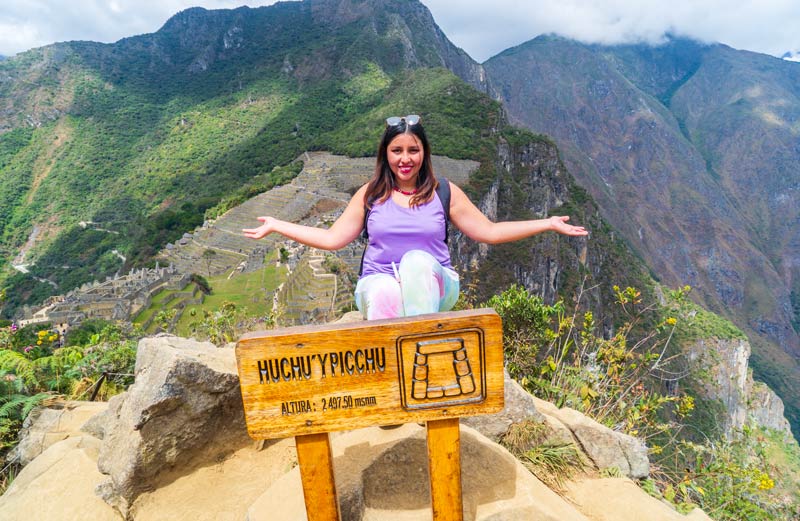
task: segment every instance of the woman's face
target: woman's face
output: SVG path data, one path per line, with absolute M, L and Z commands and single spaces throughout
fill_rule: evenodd
M 387 148 L 387 160 L 391 170 L 394 174 L 396 183 L 400 188 L 413 189 L 416 185 L 417 177 L 421 168 L 424 156 L 423 146 L 413 134 L 405 133 L 396 136 L 389 144 Z

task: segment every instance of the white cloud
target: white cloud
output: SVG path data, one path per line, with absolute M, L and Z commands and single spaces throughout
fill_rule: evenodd
M 32 24 L 21 22 L 11 23 L 7 21 L 0 20 L 0 54 L 10 55 L 14 53 L 14 50 L 20 49 L 24 49 L 32 47 L 31 42 L 36 42 L 42 40 L 38 35 L 38 28 Z
M 800 12 L 794 0 L 748 0 L 733 2 L 726 0 L 675 0 L 668 2 L 653 0 L 525 0 L 501 0 L 465 2 L 454 0 L 422 0 L 432 12 L 439 25 L 450 38 L 478 61 L 483 61 L 507 48 L 527 41 L 541 34 L 555 33 L 589 43 L 609 44 L 639 42 L 658 43 L 667 32 L 708 42 L 720 42 L 731 46 L 781 56 L 785 51 L 800 47 Z
M 795 0 L 674 0 L 494 0 L 421 0 L 431 11 L 435 19 L 448 37 L 478 61 L 484 61 L 493 55 L 545 33 L 555 33 L 591 43 L 659 42 L 667 32 L 704 41 L 725 43 L 733 47 L 782 56 L 787 50 L 800 49 L 800 13 Z M 156 31 L 175 13 L 192 6 L 201 6 L 209 9 L 233 8 L 245 3 L 253 7 L 272 4 L 275 0 L 159 0 L 154 2 L 133 0 L 0 0 L 0 54 L 7 55 L 54 42 L 77 39 L 112 42 L 125 37 Z
M 209 9 L 234 8 L 246 3 L 253 7 L 273 4 L 277 0 L 248 1 L 238 0 L 160 0 L 156 2 L 133 0 L 1 0 L 0 5 L 0 55 L 11 55 L 32 48 L 60 41 L 79 40 L 88 40 L 108 43 L 139 34 L 155 32 L 174 14 L 190 7 L 201 6 Z

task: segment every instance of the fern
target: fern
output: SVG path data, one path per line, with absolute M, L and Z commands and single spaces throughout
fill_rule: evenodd
M 32 409 L 38 405 L 47 398 L 53 396 L 49 393 L 44 392 L 30 396 L 19 394 L 15 394 L 8 397 L 4 397 L 0 398 L 0 418 L 12 418 L 15 412 L 19 412 L 15 417 L 21 421 L 25 419 Z
M 69 372 L 75 372 L 76 367 L 84 357 L 84 349 L 79 346 L 69 346 L 61 348 L 55 350 L 52 355 L 38 358 L 33 363 L 36 374 L 43 375 L 44 381 L 40 380 L 39 383 L 47 389 L 53 391 L 60 392 L 64 392 L 64 386 L 68 386 L 71 380 Z
M 16 351 L 5 349 L 0 350 L 0 373 L 12 373 L 22 380 L 27 387 L 32 388 L 40 388 L 39 381 L 37 377 L 35 364 L 23 354 Z
M 51 356 L 41 358 L 36 361 L 37 363 L 41 360 L 48 359 L 42 362 L 42 368 L 47 363 L 47 368 L 53 371 L 58 371 L 63 372 L 64 370 L 77 364 L 84 358 L 84 348 L 80 346 L 67 346 L 55 350 Z

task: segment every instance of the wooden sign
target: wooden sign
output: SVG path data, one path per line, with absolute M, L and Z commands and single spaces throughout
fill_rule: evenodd
M 501 319 L 492 309 L 480 309 L 356 323 L 293 327 L 248 334 L 237 343 L 236 353 L 248 433 L 255 439 L 297 436 L 378 425 L 418 422 L 499 412 L 503 407 L 503 360 Z

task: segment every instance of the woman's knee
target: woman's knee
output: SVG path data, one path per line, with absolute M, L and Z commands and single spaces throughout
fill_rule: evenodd
M 404 254 L 400 262 L 400 267 L 411 266 L 432 266 L 439 263 L 429 252 L 421 250 L 410 250 Z
M 402 297 L 400 287 L 397 281 L 391 275 L 377 274 L 363 278 L 357 285 L 355 298 L 357 306 L 367 319 L 384 318 L 391 318 L 402 315 Z

